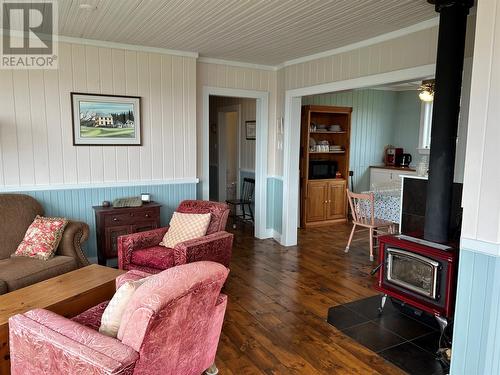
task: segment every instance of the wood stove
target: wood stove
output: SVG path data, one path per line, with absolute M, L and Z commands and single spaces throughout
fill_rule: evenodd
M 452 247 L 434 243 L 404 235 L 380 237 L 379 250 L 379 259 L 381 266 L 375 288 L 383 293 L 391 296 L 420 310 L 430 313 L 437 317 L 450 318 L 453 314 L 455 296 L 457 260 L 458 256 L 457 251 Z

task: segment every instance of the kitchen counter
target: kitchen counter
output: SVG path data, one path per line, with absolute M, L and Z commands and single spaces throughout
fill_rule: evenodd
M 408 171 L 413 172 L 417 171 L 413 168 L 409 167 L 393 166 L 378 165 L 376 166 L 370 166 L 370 168 L 384 169 L 393 170 Z

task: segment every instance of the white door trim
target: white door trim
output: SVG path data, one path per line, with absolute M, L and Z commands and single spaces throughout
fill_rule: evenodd
M 269 92 L 263 91 L 225 88 L 205 86 L 203 87 L 202 144 L 202 176 L 200 176 L 201 189 L 203 199 L 209 199 L 209 98 L 211 95 L 218 96 L 233 97 L 250 98 L 256 99 L 256 149 L 255 172 L 255 236 L 258 238 L 269 238 L 269 234 L 266 229 L 267 197 L 267 169 L 268 147 L 268 134 Z
M 435 75 L 435 63 L 411 68 L 346 80 L 328 83 L 285 91 L 285 99 L 284 130 L 283 175 L 283 210 L 281 244 L 285 246 L 293 246 L 297 244 L 299 180 L 299 163 L 300 129 L 301 96 L 304 96 L 380 85 L 429 77 Z

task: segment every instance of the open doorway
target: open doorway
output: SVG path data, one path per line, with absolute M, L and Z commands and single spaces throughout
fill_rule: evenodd
M 210 122 L 209 145 L 209 194 L 210 200 L 228 203 L 232 210 L 232 216 L 233 226 L 239 223 L 254 225 L 255 221 L 255 170 L 256 160 L 255 156 L 256 142 L 256 99 L 219 96 L 212 95 L 209 99 L 209 116 Z

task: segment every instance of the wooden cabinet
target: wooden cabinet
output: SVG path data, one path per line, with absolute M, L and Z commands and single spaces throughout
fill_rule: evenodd
M 308 182 L 304 208 L 305 212 L 305 226 L 310 226 L 336 222 L 346 220 L 346 181 L 342 179 L 333 179 L 331 180 L 316 180 Z
M 94 206 L 96 225 L 97 244 L 98 256 L 98 263 L 102 265 L 106 265 L 106 259 L 116 258 L 118 253 L 117 244 L 117 239 L 119 236 L 155 229 L 160 227 L 160 205 L 156 203 L 149 203 L 139 207 L 121 208 L 117 208 L 98 206 Z
M 349 171 L 350 137 L 352 107 L 341 107 L 308 105 L 302 107 L 300 162 L 300 184 L 301 228 L 339 222 L 345 222 L 347 218 L 347 211 L 346 190 Z

